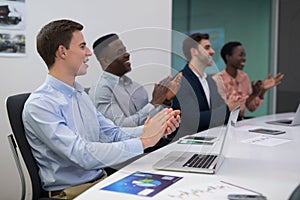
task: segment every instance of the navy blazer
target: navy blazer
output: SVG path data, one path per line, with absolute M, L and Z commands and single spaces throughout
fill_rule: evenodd
M 182 79 L 181 86 L 178 92 L 174 98 L 172 104 L 172 109 L 181 109 L 181 123 L 178 129 L 167 137 L 174 141 L 183 136 L 196 133 L 213 127 L 225 124 L 227 121 L 230 113 L 228 108 L 225 102 L 219 93 L 215 82 L 210 75 L 207 76 L 207 80 L 210 92 L 210 107 L 209 105 L 204 91 L 202 85 L 197 77 L 187 64 L 182 71 Z

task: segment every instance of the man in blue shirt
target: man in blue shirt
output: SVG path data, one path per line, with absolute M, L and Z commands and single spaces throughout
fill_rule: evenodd
M 144 126 L 133 128 L 120 128 L 97 111 L 81 85 L 75 81 L 76 76 L 86 74 L 88 66 L 87 62 L 92 54 L 85 41 L 82 33 L 83 25 L 70 20 L 56 20 L 45 25 L 37 35 L 37 49 L 47 66 L 49 71 L 45 81 L 38 89 L 31 94 L 25 104 L 23 112 L 23 120 L 27 138 L 39 167 L 42 184 L 44 189 L 49 192 L 49 197 L 72 199 L 85 190 L 105 177 L 104 167 L 122 162 L 143 153 L 144 149 L 155 145 L 161 137 L 174 131 L 179 125 L 180 119 L 178 110 L 164 109 L 151 119 L 147 119 Z

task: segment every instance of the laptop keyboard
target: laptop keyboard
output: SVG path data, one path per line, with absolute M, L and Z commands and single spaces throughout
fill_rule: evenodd
M 209 168 L 209 167 L 217 157 L 217 155 L 212 155 L 194 154 L 183 166 L 183 167 L 187 167 L 202 168 Z

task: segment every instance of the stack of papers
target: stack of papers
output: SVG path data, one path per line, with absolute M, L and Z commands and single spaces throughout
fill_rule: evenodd
M 259 194 L 258 193 L 242 187 L 225 182 L 221 181 L 216 181 L 214 182 L 201 184 L 188 186 L 179 188 L 175 188 L 171 190 L 168 191 L 168 197 L 167 197 L 163 199 L 170 200 L 222 200 L 226 200 L 228 195 L 231 194 L 255 195 Z

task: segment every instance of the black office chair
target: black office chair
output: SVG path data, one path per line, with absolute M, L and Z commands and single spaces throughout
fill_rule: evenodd
M 30 94 L 28 93 L 16 94 L 18 95 L 9 96 L 6 101 L 7 110 L 8 116 L 12 130 L 12 134 L 8 136 L 9 142 L 12 149 L 13 153 L 19 173 L 21 179 L 22 189 L 21 200 L 25 199 L 26 187 L 25 179 L 24 173 L 21 166 L 19 157 L 17 149 L 18 147 L 24 161 L 24 162 L 29 174 L 32 187 L 32 200 L 41 199 L 48 199 L 48 193 L 42 189 L 41 181 L 39 175 L 38 171 L 38 167 L 31 151 L 31 148 L 26 138 L 25 133 L 24 126 L 22 120 L 22 113 L 25 101 L 26 101 Z
M 86 87 L 85 89 L 84 87 L 84 91 L 88 94 L 89 94 L 90 87 Z
M 300 200 L 300 183 L 294 190 L 289 198 L 289 200 Z

